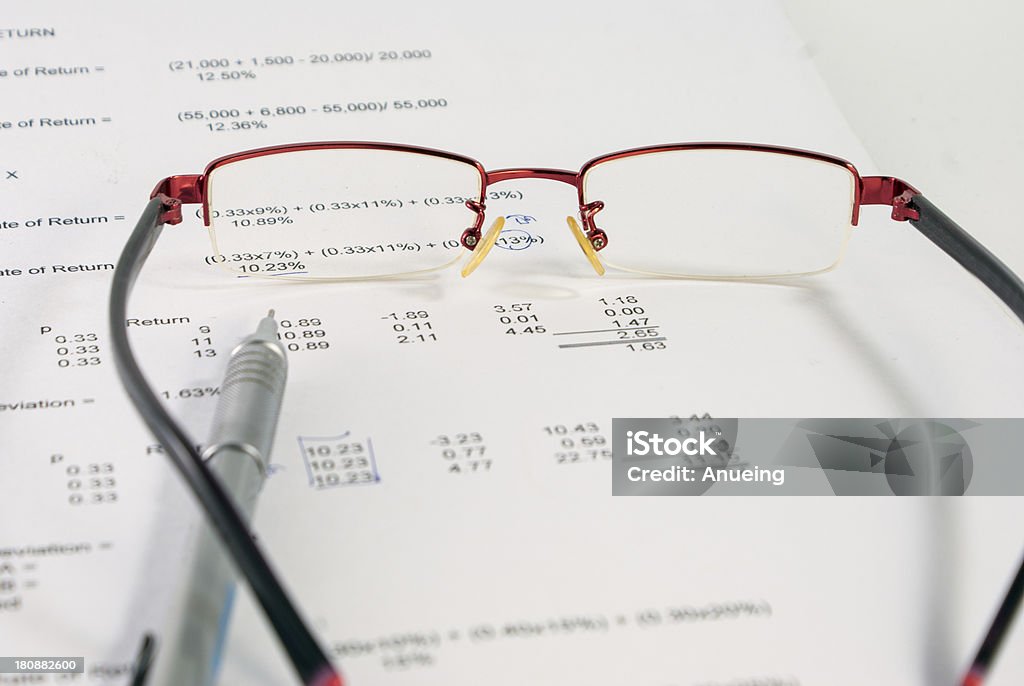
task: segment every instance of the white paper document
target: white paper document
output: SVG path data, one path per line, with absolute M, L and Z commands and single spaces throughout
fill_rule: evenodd
M 865 207 L 837 270 L 801 279 L 736 283 L 594 273 L 565 222 L 580 211 L 575 188 L 545 179 L 516 179 L 487 188 L 487 220 L 506 218 L 498 243 L 474 274 L 462 279 L 458 266 L 408 279 L 310 284 L 237 277 L 214 264 L 199 205 L 183 205 L 184 222 L 164 229 L 130 300 L 129 334 L 149 381 L 197 443 L 205 441 L 229 352 L 274 307 L 289 356 L 289 379 L 267 480 L 252 529 L 348 684 L 634 684 L 648 686 L 952 684 L 970 658 L 1020 555 L 1020 537 L 993 522 L 1020 522 L 1020 500 L 611 497 L 610 450 L 612 417 L 991 417 L 1024 415 L 1024 339 L 1012 314 L 987 290 L 885 207 Z M 548 3 L 408 5 L 181 3 L 168 7 L 112 3 L 8 6 L 0 23 L 0 640 L 0 655 L 84 655 L 85 675 L 0 676 L 0 683 L 126 684 L 142 635 L 162 631 L 199 518 L 197 506 L 122 390 L 109 343 L 106 309 L 113 265 L 157 181 L 174 174 L 198 174 L 216 157 L 252 148 L 305 141 L 381 141 L 436 148 L 478 159 L 486 168 L 577 169 L 592 157 L 633 147 L 692 141 L 747 141 L 820 151 L 851 160 L 863 175 L 880 173 L 843 118 L 781 10 L 774 3 Z M 285 656 L 246 588 L 239 587 L 220 684 L 295 684 Z M 658 215 L 684 215 L 685 188 L 649 198 Z M 991 684 L 1020 683 L 1024 664 L 1008 657 Z M 695 246 L 669 238 L 654 251 L 684 255 Z

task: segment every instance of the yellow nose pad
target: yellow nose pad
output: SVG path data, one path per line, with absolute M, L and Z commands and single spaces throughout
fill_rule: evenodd
M 504 217 L 499 216 L 490 227 L 488 231 L 472 253 L 470 258 L 464 266 L 461 272 L 461 277 L 467 277 L 475 270 L 488 254 L 493 246 L 504 225 L 505 221 Z
M 598 275 L 604 275 L 605 269 L 598 256 L 591 242 L 582 230 L 578 223 L 573 216 L 567 216 L 567 222 L 569 227 L 583 252 Z

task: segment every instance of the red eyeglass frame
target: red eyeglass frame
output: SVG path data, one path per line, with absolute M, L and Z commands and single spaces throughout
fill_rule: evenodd
M 463 232 L 460 243 L 471 251 L 479 242 L 486 209 L 484 201 L 487 189 L 492 184 L 519 179 L 546 179 L 572 185 L 577 191 L 580 214 L 586 236 L 597 252 L 605 247 L 608 241 L 605 233 L 597 225 L 593 216 L 605 206 L 601 201 L 585 202 L 583 182 L 588 171 L 599 164 L 619 159 L 647 154 L 678 151 L 709 150 L 749 151 L 793 156 L 841 166 L 855 178 L 851 225 L 858 225 L 860 207 L 864 205 L 887 205 L 892 207 L 891 219 L 901 221 L 919 218 L 918 211 L 907 205 L 920 192 L 905 181 L 891 176 L 861 176 L 853 164 L 839 157 L 801 149 L 759 144 L 728 142 L 697 142 L 639 147 L 602 155 L 589 160 L 577 171 L 546 168 L 508 168 L 489 171 L 477 160 L 458 154 L 431 148 L 399 144 L 357 141 L 325 142 L 286 144 L 255 149 L 223 156 L 209 163 L 202 174 L 170 176 L 159 182 L 150 197 L 160 198 L 168 209 L 161 215 L 161 221 L 168 224 L 181 223 L 181 204 L 202 204 L 204 224 L 209 226 L 210 218 L 206 184 L 211 172 L 221 166 L 254 158 L 285 153 L 317 150 L 352 149 L 404 152 L 443 158 L 473 166 L 480 174 L 480 197 L 465 204 L 477 216 L 474 225 Z

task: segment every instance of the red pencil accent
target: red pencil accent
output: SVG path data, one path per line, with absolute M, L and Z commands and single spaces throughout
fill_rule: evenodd
M 340 675 L 332 668 L 328 667 L 309 683 L 308 686 L 344 686 L 344 683 Z
M 964 678 L 962 682 L 962 686 L 982 686 L 984 679 L 984 673 L 973 668 Z
M 329 669 L 316 676 L 316 678 L 311 681 L 308 686 L 344 686 L 344 683 L 341 679 L 341 675 L 333 670 Z

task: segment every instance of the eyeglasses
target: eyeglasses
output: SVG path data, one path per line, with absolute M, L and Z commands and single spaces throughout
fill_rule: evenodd
M 889 205 L 893 221 L 907 221 L 986 285 L 1024 322 L 1024 282 L 906 181 L 890 176 L 861 176 L 852 164 L 839 158 L 810 151 L 743 143 L 692 143 L 639 148 L 596 157 L 576 171 L 529 168 L 487 170 L 477 161 L 457 154 L 406 145 L 360 142 L 328 142 L 277 146 L 233 154 L 211 162 L 202 174 L 170 176 L 159 183 L 122 253 L 114 275 L 110 304 L 112 343 L 118 370 L 130 398 L 192 490 L 263 608 L 304 684 L 341 683 L 321 648 L 295 608 L 235 508 L 184 432 L 170 417 L 144 378 L 131 350 L 125 325 L 129 292 L 164 225 L 182 222 L 182 205 L 198 203 L 213 246 L 205 261 L 238 278 L 255 277 L 285 280 L 335 280 L 389 278 L 424 274 L 456 265 L 469 253 L 461 271 L 464 277 L 475 271 L 498 239 L 505 221 L 499 216 L 484 233 L 487 200 L 500 197 L 490 186 L 515 179 L 548 179 L 576 187 L 579 215 L 566 217 L 569 230 L 597 275 L 609 268 L 650 276 L 733 280 L 789 277 L 827 272 L 840 262 L 863 205 Z M 964 683 L 980 685 L 1024 593 L 1024 567 L 1022 563 Z
M 154 196 L 187 203 L 200 202 L 214 251 L 207 260 L 241 276 L 305 279 L 373 278 L 424 273 L 454 265 L 465 248 L 475 252 L 463 271 L 469 274 L 485 256 L 500 231 L 500 219 L 482 236 L 487 200 L 499 194 L 487 190 L 497 182 L 536 177 L 574 185 L 579 198 L 579 220 L 568 218 L 574 237 L 599 274 L 607 266 L 643 274 L 735 279 L 813 274 L 829 270 L 840 261 L 862 204 L 905 202 L 915 190 L 899 180 L 886 177 L 861 178 L 850 162 L 818 153 L 760 145 L 704 143 L 650 147 L 605 155 L 587 162 L 579 172 L 551 169 L 507 169 L 488 171 L 474 159 L 435 150 L 402 145 L 340 142 L 271 147 L 227 156 L 210 163 L 202 175 L 169 177 L 159 185 Z M 893 217 L 902 219 L 915 215 L 901 204 Z M 164 216 L 170 224 L 181 219 L 175 208 Z

